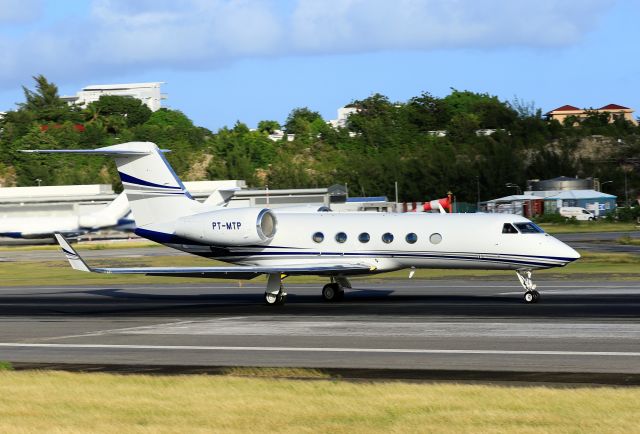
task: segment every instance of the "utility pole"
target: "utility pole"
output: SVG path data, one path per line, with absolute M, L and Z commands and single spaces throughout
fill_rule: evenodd
M 477 208 L 476 212 L 479 212 L 480 210 L 480 189 L 479 176 L 476 176 L 477 186 Z
M 398 183 L 399 182 L 395 181 L 395 205 L 394 210 L 397 211 L 398 205 Z
M 629 208 L 628 193 L 628 189 L 627 172 L 628 171 L 624 170 L 624 182 L 625 200 L 625 207 Z

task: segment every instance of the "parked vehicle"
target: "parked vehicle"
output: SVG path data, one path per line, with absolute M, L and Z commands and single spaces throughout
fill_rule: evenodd
M 559 209 L 559 213 L 562 217 L 569 218 L 575 217 L 574 218 L 579 221 L 592 221 L 596 219 L 595 215 L 584 208 L 580 207 L 562 207 Z

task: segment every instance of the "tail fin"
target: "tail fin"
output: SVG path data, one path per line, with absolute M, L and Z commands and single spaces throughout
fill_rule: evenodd
M 153 142 L 129 142 L 121 144 L 90 150 L 29 150 L 23 152 L 40 153 L 65 153 L 106 155 L 114 157 L 119 174 L 137 226 L 141 227 L 153 223 L 169 222 L 181 217 L 192 214 L 203 205 L 193 199 L 167 161 L 162 152 Z

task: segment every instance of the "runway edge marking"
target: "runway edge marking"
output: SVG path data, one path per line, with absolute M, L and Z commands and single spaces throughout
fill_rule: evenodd
M 160 345 L 97 344 L 65 344 L 43 343 L 0 343 L 1 348 L 33 348 L 88 349 L 107 349 L 154 350 L 176 350 L 183 351 L 187 350 L 202 351 L 227 351 L 288 352 L 327 352 L 350 353 L 429 354 L 459 354 L 498 355 L 532 355 L 587 356 L 632 357 L 640 357 L 640 352 L 561 351 L 547 350 L 500 350 L 438 349 L 374 348 L 311 347 L 288 347 L 208 346 L 201 346 L 179 345 L 174 346 Z

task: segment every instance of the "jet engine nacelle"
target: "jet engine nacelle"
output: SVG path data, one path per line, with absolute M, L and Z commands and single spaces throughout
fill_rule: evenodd
M 183 217 L 178 219 L 175 230 L 176 235 L 195 241 L 220 246 L 266 244 L 272 240 L 276 232 L 277 221 L 274 212 L 268 209 L 252 208 L 237 209 L 224 209 Z

